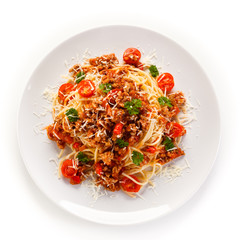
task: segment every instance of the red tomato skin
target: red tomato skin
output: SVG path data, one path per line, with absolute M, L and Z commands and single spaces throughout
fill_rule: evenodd
M 129 192 L 138 192 L 140 190 L 141 186 L 142 185 L 139 185 L 134 182 L 130 179 L 126 177 L 124 177 L 121 182 L 121 185 L 124 191 Z M 139 182 L 138 178 L 136 176 L 132 175 L 129 176 L 131 177 L 138 182 Z
M 73 148 L 78 151 L 78 150 L 80 146 L 81 145 L 77 142 L 76 141 L 73 145 Z
M 172 138 L 176 138 L 184 135 L 186 132 L 185 128 L 183 126 L 176 122 L 169 122 L 168 124 L 167 122 L 166 128 L 171 130 L 169 132 L 167 135 Z
M 139 61 L 136 65 L 136 67 L 143 71 L 143 64 L 140 62 Z
M 95 84 L 90 80 L 83 80 L 78 84 L 77 89 L 78 87 L 78 93 L 83 97 L 90 97 L 94 94 L 95 90 Z
M 134 48 L 130 48 L 126 49 L 123 55 L 123 60 L 128 64 L 132 65 L 136 65 L 139 61 L 141 57 L 141 53 L 138 49 Z
M 74 168 L 73 167 L 73 161 L 72 159 L 68 159 L 64 161 L 61 167 L 61 171 L 63 176 L 67 178 L 71 178 L 72 177 L 76 174 L 77 170 Z
M 157 149 L 156 148 L 156 147 L 151 146 L 147 148 L 146 151 L 150 153 L 155 153 Z
M 70 183 L 73 185 L 80 184 L 81 182 L 80 176 L 77 175 L 70 178 Z
M 73 90 L 74 86 L 73 84 L 69 83 L 64 83 L 66 84 L 62 84 L 59 89 L 58 91 L 58 95 L 61 100 L 64 101 L 66 97 L 66 95 L 67 95 Z
M 102 171 L 102 167 L 100 163 L 96 163 L 95 168 L 95 170 L 96 174 L 100 176 L 100 174 L 101 176 L 103 172 Z
M 122 132 L 123 124 L 121 123 L 117 123 L 115 126 L 114 130 L 113 131 L 114 134 L 117 135 L 121 134 Z
M 169 73 L 164 73 L 160 75 L 157 79 L 158 85 L 160 89 L 161 89 L 164 93 L 166 89 L 167 92 L 171 91 L 174 86 L 174 80 L 173 76 Z

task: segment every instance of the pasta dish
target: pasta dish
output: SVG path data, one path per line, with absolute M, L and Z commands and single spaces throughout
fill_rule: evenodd
M 101 185 L 106 189 L 112 191 L 121 190 L 133 197 L 144 186 L 151 183 L 152 177 L 162 170 L 162 166 L 185 154 L 179 146 L 180 139 L 186 132 L 185 128 L 178 123 L 178 114 L 184 109 L 185 97 L 181 91 L 173 92 L 174 78 L 170 73 L 161 73 L 155 65 L 141 64 L 141 52 L 135 48 L 128 48 L 123 55 L 123 60 L 121 64 L 114 53 L 97 57 L 91 58 L 86 62 L 72 66 L 69 70 L 69 76 L 66 82 L 60 86 L 52 105 L 53 123 L 46 127 L 48 138 L 56 143 L 61 150 L 68 148 L 70 151 L 62 157 L 59 163 L 59 173 L 72 184 L 80 184 L 90 176 L 94 177 L 96 185 Z

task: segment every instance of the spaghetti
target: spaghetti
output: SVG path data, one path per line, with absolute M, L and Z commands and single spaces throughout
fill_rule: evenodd
M 185 99 L 182 92 L 171 92 L 174 82 L 172 75 L 168 73 L 160 74 L 155 65 L 145 66 L 140 62 L 141 54 L 136 48 L 130 48 L 125 51 L 123 57 L 124 63 L 120 63 L 114 54 L 105 55 L 90 59 L 83 65 L 77 64 L 70 68 L 66 83 L 61 86 L 55 96 L 52 109 L 53 123 L 46 128 L 49 139 L 54 140 L 62 151 L 60 155 L 61 159 L 59 163 L 59 174 L 69 179 L 71 184 L 79 184 L 90 176 L 94 176 L 96 185 L 101 185 L 106 189 L 112 191 L 122 190 L 132 197 L 146 184 L 151 184 L 151 178 L 157 173 L 161 172 L 163 165 L 184 154 L 184 152 L 178 145 L 181 138 L 186 132 L 185 128 L 178 123 L 177 118 L 178 113 L 183 110 Z M 66 156 L 62 156 L 64 150 L 67 146 L 71 151 Z

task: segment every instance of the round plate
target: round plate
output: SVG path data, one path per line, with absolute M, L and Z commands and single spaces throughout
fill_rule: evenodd
M 94 29 L 81 33 L 69 39 L 58 46 L 43 59 L 32 75 L 25 89 L 19 109 L 18 134 L 20 149 L 24 162 L 32 178 L 39 188 L 55 203 L 70 212 L 82 218 L 97 222 L 109 224 L 129 224 L 143 222 L 167 214 L 185 203 L 199 188 L 206 178 L 215 160 L 220 138 L 220 119 L 217 101 L 211 83 L 202 69 L 189 53 L 173 41 L 158 33 L 142 28 L 127 26 L 109 26 Z M 157 65 L 162 67 L 162 72 L 170 72 L 175 78 L 175 90 L 181 90 L 190 99 L 196 119 L 187 128 L 187 134 L 183 140 L 186 156 L 174 162 L 178 165 L 184 166 L 186 158 L 190 166 L 183 171 L 181 176 L 170 182 L 163 178 L 155 177 L 156 189 L 146 188 L 139 194 L 143 197 L 131 198 L 121 192 L 103 192 L 105 195 L 94 201 L 91 190 L 86 183 L 73 186 L 63 179 L 58 179 L 54 162 L 49 160 L 56 157 L 59 152 L 54 142 L 50 142 L 41 128 L 50 124 L 52 121 L 50 112 L 46 115 L 46 109 L 52 108 L 43 96 L 44 90 L 49 87 L 58 85 L 65 81 L 59 76 L 67 73 L 67 64 L 71 65 L 82 56 L 92 57 L 114 52 L 121 61 L 124 50 L 129 47 L 137 47 L 143 52 L 143 60 L 147 55 L 151 54 Z

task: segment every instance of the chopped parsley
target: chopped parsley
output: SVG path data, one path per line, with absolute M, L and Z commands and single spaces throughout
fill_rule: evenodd
M 132 99 L 132 101 L 128 101 L 124 103 L 124 106 L 128 111 L 130 115 L 139 114 L 140 112 L 139 108 L 142 106 L 142 101 L 139 99 Z
M 169 98 L 162 96 L 163 97 L 159 97 L 158 100 L 159 104 L 163 106 L 165 105 L 169 107 L 170 107 L 174 106 L 171 104 L 171 100 Z
M 100 89 L 105 93 L 107 93 L 112 90 L 112 85 L 109 83 L 101 83 L 99 86 Z
M 159 72 L 156 66 L 155 65 L 151 65 L 149 68 L 149 70 L 151 74 L 153 77 L 157 77 L 159 74 Z
M 168 151 L 174 148 L 175 147 L 171 139 L 172 138 L 166 137 L 163 143 L 165 146 L 165 150 Z
M 67 113 L 65 113 L 68 118 L 69 121 L 71 122 L 75 122 L 79 119 L 78 112 L 76 109 L 72 108 L 69 109 L 65 112 Z
M 119 139 L 117 139 L 116 142 L 120 148 L 123 148 L 128 146 L 129 144 L 130 143 L 123 141 L 125 140 Z
M 76 158 L 77 156 L 77 159 L 83 163 L 86 163 L 90 161 L 88 157 L 82 152 L 81 151 L 77 154 Z
M 144 158 L 143 154 L 137 151 L 133 151 L 132 154 L 132 160 L 135 165 L 139 166 L 141 162 L 142 162 Z
M 81 72 L 77 73 L 76 78 L 75 80 L 77 84 L 82 81 L 85 77 L 85 73 L 83 71 L 79 71 Z

